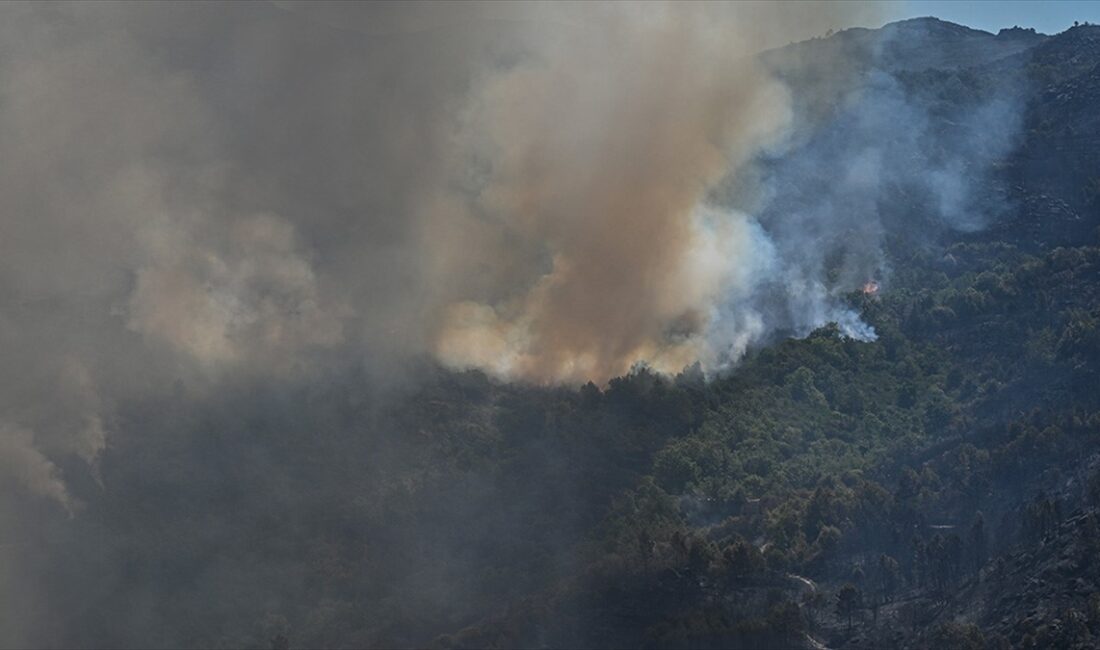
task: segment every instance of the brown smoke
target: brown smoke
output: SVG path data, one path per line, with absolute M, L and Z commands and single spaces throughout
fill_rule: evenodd
M 250 378 L 300 380 L 338 360 L 362 363 L 372 378 L 393 382 L 415 357 L 433 355 L 452 367 L 480 367 L 502 377 L 545 382 L 607 379 L 640 361 L 671 372 L 711 352 L 718 303 L 741 283 L 757 252 L 746 219 L 707 205 L 707 192 L 783 129 L 788 113 L 786 95 L 753 61 L 759 50 L 852 24 L 862 6 L 814 4 L 307 3 L 10 3 L 0 10 L 0 295 L 0 446 L 33 470 L 17 472 L 0 462 L 0 477 L 19 474 L 14 484 L 72 506 L 59 484 L 65 458 L 82 460 L 93 469 L 110 436 L 117 404 L 179 390 L 216 394 L 223 383 Z
M 436 346 L 438 356 L 450 366 L 483 368 L 502 376 L 545 381 L 606 380 L 640 362 L 674 372 L 700 357 L 715 300 L 737 282 L 746 250 L 743 227 L 736 215 L 706 214 L 706 192 L 782 131 L 790 113 L 783 88 L 762 72 L 752 54 L 807 24 L 825 25 L 826 14 L 851 7 L 802 4 L 798 18 L 782 5 L 654 5 L 568 6 L 568 34 L 532 32 L 526 57 L 509 69 L 489 74 L 477 85 L 456 139 L 455 167 L 465 176 L 472 169 L 484 170 L 468 201 L 440 201 L 451 208 L 431 215 L 432 237 L 447 229 L 441 222 L 465 222 L 461 236 L 440 241 L 440 275 L 489 281 L 488 294 L 453 301 L 446 307 Z M 456 246 L 475 253 L 473 261 L 453 252 Z

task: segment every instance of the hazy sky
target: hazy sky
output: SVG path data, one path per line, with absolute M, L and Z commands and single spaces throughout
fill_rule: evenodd
M 1074 21 L 1100 23 L 1100 0 L 1070 0 L 1060 1 L 1044 0 L 983 1 L 937 0 L 907 0 L 902 11 L 905 17 L 934 16 L 941 19 L 996 33 L 999 29 L 1016 25 L 1023 27 L 1034 27 L 1037 31 L 1049 34 L 1059 33 L 1072 25 Z

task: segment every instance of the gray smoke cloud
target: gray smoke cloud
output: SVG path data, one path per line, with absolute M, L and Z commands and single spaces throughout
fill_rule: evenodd
M 78 458 L 93 476 L 119 401 L 180 389 L 194 396 L 216 393 L 224 382 L 309 379 L 337 358 L 356 358 L 376 377 L 393 377 L 412 360 L 430 355 L 451 368 L 479 368 L 506 379 L 546 382 L 604 381 L 640 363 L 671 373 L 699 360 L 710 373 L 730 367 L 751 347 L 777 335 L 800 335 L 831 321 L 857 340 L 875 336 L 842 299 L 871 278 L 888 279 L 883 234 L 897 225 L 899 195 L 954 229 L 978 229 L 990 215 L 990 200 L 974 191 L 1013 144 L 1021 113 L 1017 88 L 986 92 L 960 115 L 943 114 L 941 99 L 912 90 L 890 40 L 912 44 L 913 33 L 888 33 L 860 49 L 814 42 L 757 57 L 767 47 L 868 18 L 874 5 L 694 4 L 282 4 L 274 5 L 8 4 L 0 31 L 0 141 L 3 145 L 0 338 L 5 364 L 0 411 L 7 445 L 30 461 L 17 483 L 71 509 L 58 466 Z M 937 92 L 966 92 L 965 79 L 936 84 Z
M 27 461 L 18 483 L 71 509 L 59 468 L 79 459 L 93 476 L 119 401 L 176 390 L 198 397 L 233 381 L 307 379 L 339 357 L 357 358 L 377 377 L 391 377 L 411 359 L 432 355 L 450 367 L 481 367 L 502 377 L 543 382 L 605 380 L 641 361 L 671 372 L 701 358 L 718 363 L 712 340 L 722 329 L 725 296 L 747 289 L 761 264 L 754 221 L 708 199 L 708 193 L 791 126 L 788 93 L 752 55 L 762 49 L 860 19 L 872 6 L 689 5 L 288 3 L 276 5 L 6 4 L 0 29 L 0 140 L 5 154 L 0 182 L 0 341 L 5 369 L 0 409 L 6 445 Z
M 961 69 L 986 62 L 961 56 L 951 61 L 931 31 L 945 24 L 917 20 L 895 23 L 874 34 L 855 28 L 828 40 L 812 41 L 762 55 L 771 71 L 798 90 L 790 130 L 754 159 L 747 181 L 732 183 L 722 196 L 726 203 L 754 216 L 756 278 L 728 297 L 711 339 L 718 369 L 736 362 L 748 348 L 778 335 L 804 335 L 826 323 L 836 323 L 843 335 L 860 340 L 874 340 L 874 329 L 862 321 L 844 298 L 872 281 L 888 289 L 891 272 L 886 248 L 888 236 L 926 246 L 944 229 L 965 232 L 981 229 L 1010 209 L 994 173 L 1019 140 L 1027 88 L 1021 80 L 1002 76 L 998 86 L 983 85 L 981 73 Z M 1028 44 L 983 34 L 983 52 L 1006 56 Z M 922 64 L 941 66 L 945 70 L 927 71 Z
M 502 377 L 548 382 L 605 381 L 641 362 L 668 373 L 700 360 L 713 367 L 721 355 L 709 342 L 724 325 L 720 306 L 730 294 L 744 289 L 761 262 L 750 218 L 710 202 L 706 194 L 790 126 L 788 94 L 753 57 L 768 39 L 791 32 L 792 15 L 779 5 L 571 6 L 568 18 L 584 20 L 584 29 L 565 34 L 537 32 L 523 37 L 527 48 L 521 61 L 476 80 L 456 133 L 453 166 L 459 175 L 429 209 L 432 238 L 447 247 L 435 255 L 440 280 L 461 279 L 443 313 L 433 349 L 444 364 L 458 368 L 477 367 Z M 816 24 L 842 7 L 814 5 L 800 19 Z M 472 292 L 464 279 L 479 276 L 485 281 Z
M 257 400 L 242 412 L 277 411 L 278 399 L 261 402 L 252 388 L 322 383 L 357 365 L 374 385 L 396 382 L 423 359 L 535 383 L 604 381 L 641 363 L 672 373 L 698 360 L 709 373 L 731 368 L 749 347 L 836 321 L 850 338 L 875 337 L 843 298 L 873 277 L 889 285 L 885 238 L 916 212 L 950 228 L 978 229 L 997 207 L 979 188 L 1012 144 L 1019 118 L 1017 88 L 982 94 L 961 114 L 948 114 L 893 64 L 889 50 L 800 50 L 757 57 L 762 50 L 880 16 L 879 6 L 859 3 L 595 4 L 414 3 L 138 4 L 3 4 L 0 11 L 0 339 L 0 523 L 12 536 L 0 539 L 0 603 L 19 614 L 0 623 L 0 643 L 19 646 L 51 640 L 32 600 L 35 569 L 54 564 L 49 547 L 31 550 L 21 531 L 80 518 L 88 496 L 103 488 L 107 454 L 119 433 L 158 435 L 157 444 L 170 449 L 172 436 L 196 436 L 207 424 L 148 405 L 207 405 L 225 421 L 223 402 Z M 235 574 L 225 567 L 204 578 L 216 594 Z M 152 614 L 133 638 L 158 629 Z M 327 417 L 311 412 L 302 421 L 324 427 Z M 947 80 L 937 92 L 967 85 Z

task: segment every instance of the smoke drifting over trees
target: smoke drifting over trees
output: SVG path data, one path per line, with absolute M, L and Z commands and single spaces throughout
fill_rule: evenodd
M 772 6 L 380 4 L 310 5 L 12 5 L 5 7 L 0 62 L 0 136 L 4 149 L 0 339 L 6 356 L 1 416 L 6 444 L 38 459 L 20 481 L 56 496 L 65 493 L 48 458 L 71 453 L 92 464 L 110 434 L 113 404 L 173 385 L 197 395 L 245 377 L 306 378 L 334 356 L 358 357 L 376 377 L 390 377 L 410 360 L 433 355 L 450 367 L 481 367 L 500 376 L 541 382 L 607 380 L 641 361 L 672 372 L 701 359 L 713 368 L 725 353 L 709 346 L 727 297 L 749 285 L 764 243 L 750 217 L 707 201 L 707 192 L 790 126 L 786 91 L 750 56 L 764 47 L 853 17 L 826 8 L 795 12 Z
M 421 439 L 424 424 L 388 402 L 399 387 L 431 392 L 442 371 L 481 370 L 518 403 L 528 386 L 595 384 L 640 410 L 642 400 L 615 379 L 642 365 L 671 376 L 698 362 L 707 377 L 720 376 L 757 346 L 836 322 L 844 337 L 871 342 L 877 335 L 847 299 L 871 280 L 890 290 L 889 238 L 895 232 L 980 229 L 1007 204 L 1005 197 L 978 190 L 1019 136 L 1021 86 L 980 88 L 969 103 L 912 92 L 912 53 L 888 45 L 927 38 L 906 33 L 865 41 L 860 30 L 777 50 L 771 48 L 856 23 L 881 22 L 882 8 L 872 4 L 289 3 L 266 4 L 10 4 L 0 7 L 0 498 L 0 610 L 0 645 L 67 645 L 87 633 L 94 643 L 179 645 L 204 636 L 163 626 L 174 606 L 228 619 L 251 607 L 278 612 L 280 595 L 311 587 L 301 574 L 248 563 L 227 567 L 217 548 L 247 554 L 257 535 L 290 558 L 302 552 L 280 537 L 336 525 L 312 518 L 352 483 L 363 490 L 337 517 L 370 519 L 332 535 L 380 537 L 385 548 L 412 547 L 425 528 L 406 521 L 383 533 L 393 502 L 435 514 L 492 511 L 498 485 L 477 477 L 427 506 L 402 472 L 414 459 L 451 457 Z M 445 546 L 421 574 L 396 576 L 371 567 L 430 611 L 452 601 L 477 568 L 459 546 Z M 653 453 L 655 434 L 620 404 L 591 407 L 592 393 L 561 391 L 594 414 L 577 428 L 641 431 L 625 456 Z M 483 435 L 500 410 L 483 384 L 456 373 L 473 406 L 458 419 Z M 301 474 L 283 476 L 286 458 L 308 453 L 314 435 L 329 461 L 360 451 L 371 460 L 324 473 L 303 460 Z M 490 517 L 493 531 L 505 537 L 528 502 L 521 489 L 512 507 Z M 575 457 L 548 441 L 524 451 L 568 467 Z M 181 591 L 146 602 L 152 576 Z M 579 528 L 595 525 L 595 505 L 565 517 Z M 406 611 L 405 595 L 355 594 Z M 151 539 L 185 558 L 173 565 L 157 550 L 141 556 Z M 233 528 L 235 507 L 255 514 L 255 528 Z M 917 225 L 900 220 L 918 205 L 935 218 Z M 116 629 L 98 620 L 104 608 L 127 613 Z M 572 566 L 550 539 L 545 564 Z M 698 425 L 672 397 L 658 408 Z M 286 486 L 317 484 L 316 502 Z M 609 480 L 619 489 L 635 476 L 624 469 Z M 808 60 L 831 74 L 803 78 Z M 469 621 L 464 610 L 446 624 Z

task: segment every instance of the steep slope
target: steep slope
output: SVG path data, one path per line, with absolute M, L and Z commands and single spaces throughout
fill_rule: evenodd
M 673 439 L 653 456 L 652 479 L 627 496 L 628 512 L 613 508 L 606 552 L 583 577 L 436 642 L 443 647 L 640 644 L 661 647 L 1090 647 L 1100 629 L 1095 600 L 1096 511 L 1090 486 L 1099 484 L 1100 401 L 1097 397 L 1100 301 L 1099 215 L 1074 192 L 1091 171 L 1091 148 L 1065 148 L 1059 134 L 1038 126 L 1055 114 L 1059 124 L 1078 124 L 1085 142 L 1098 134 L 1088 105 L 1097 58 L 1087 26 L 1050 38 L 1016 29 L 997 37 L 930 20 L 867 32 L 845 33 L 771 54 L 793 87 L 818 100 L 827 86 L 834 102 L 805 107 L 824 129 L 763 166 L 796 195 L 771 205 L 773 228 L 789 213 L 821 200 L 836 164 L 852 158 L 836 144 L 851 126 L 829 122 L 875 70 L 888 73 L 908 102 L 920 100 L 933 137 L 966 137 L 959 117 L 1006 84 L 1014 88 L 1019 132 L 975 181 L 977 203 L 988 203 L 984 223 L 963 230 L 929 216 L 929 204 L 901 187 L 886 187 L 871 205 L 887 225 L 892 281 L 882 295 L 851 297 L 881 335 L 875 344 L 857 344 L 828 329 L 760 351 L 729 377 L 708 386 L 702 426 Z M 836 56 L 869 56 L 861 74 L 842 80 L 814 71 Z M 923 59 L 914 45 L 884 47 L 882 43 L 930 31 L 940 53 Z M 819 177 L 792 166 L 801 158 L 815 161 Z M 1032 165 L 1051 165 L 1062 173 L 1031 174 Z M 850 582 L 854 599 L 841 595 Z

